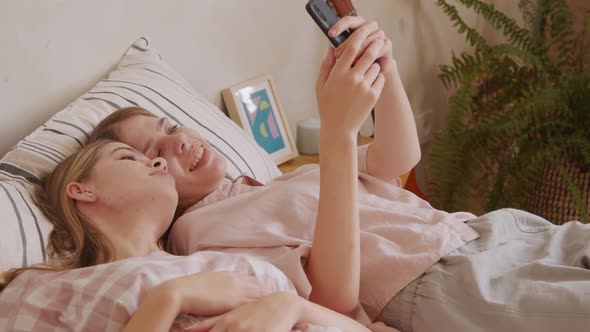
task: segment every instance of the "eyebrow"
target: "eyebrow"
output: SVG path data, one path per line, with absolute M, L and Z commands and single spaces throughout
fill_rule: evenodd
M 159 119 L 156 125 L 156 132 L 157 132 L 161 131 L 164 125 L 166 119 L 162 117 L 162 118 Z M 144 145 L 143 154 L 146 154 L 149 148 L 153 143 L 153 137 L 150 137 L 147 141 L 145 147 Z
M 138 151 L 134 149 L 129 147 L 121 146 L 122 147 L 115 148 L 111 153 L 111 155 L 115 153 L 120 150 L 127 150 L 134 153 L 138 153 Z

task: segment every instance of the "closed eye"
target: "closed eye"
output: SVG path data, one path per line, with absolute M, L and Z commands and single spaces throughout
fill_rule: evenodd
M 175 133 L 179 126 L 178 125 L 174 125 L 169 129 L 169 133 L 170 135 Z

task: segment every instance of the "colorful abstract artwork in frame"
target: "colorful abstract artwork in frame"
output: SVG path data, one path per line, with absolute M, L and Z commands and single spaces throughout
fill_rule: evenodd
M 266 75 L 239 84 L 223 91 L 223 97 L 227 107 L 230 117 L 243 128 L 247 133 L 251 134 L 253 138 L 260 147 L 270 154 L 277 164 L 284 162 L 297 156 L 298 152 L 285 119 L 283 115 L 274 84 L 270 76 Z
M 255 139 L 262 148 L 270 154 L 285 148 L 285 143 L 278 126 L 268 94 L 268 90 L 262 89 L 255 91 L 248 87 L 237 91 L 243 107 L 246 111 L 249 126 Z

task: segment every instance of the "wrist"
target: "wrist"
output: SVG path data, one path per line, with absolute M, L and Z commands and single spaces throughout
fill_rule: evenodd
M 320 134 L 320 146 L 325 145 L 335 145 L 345 147 L 351 146 L 356 147 L 357 135 L 359 134 L 355 132 L 349 132 L 343 131 L 339 128 L 330 128 L 326 127 L 321 129 Z
M 274 293 L 269 296 L 276 298 L 275 304 L 281 308 L 281 315 L 286 318 L 290 320 L 289 324 L 293 326 L 298 323 L 302 323 L 306 300 L 295 294 L 287 292 L 280 292 Z
M 286 300 L 286 302 L 297 322 L 301 322 L 305 320 L 306 311 L 307 309 L 307 305 L 308 301 L 301 297 L 290 293 L 283 293 L 283 295 Z
M 182 296 L 172 284 L 172 280 L 163 283 L 156 287 L 147 295 L 146 300 L 152 301 L 162 306 L 165 306 L 172 309 L 177 312 L 177 314 L 183 313 L 183 309 Z
M 382 66 L 382 72 L 386 79 L 386 82 L 390 82 L 390 78 L 395 78 L 399 75 L 398 71 L 398 67 L 396 62 L 392 57 L 386 64 Z

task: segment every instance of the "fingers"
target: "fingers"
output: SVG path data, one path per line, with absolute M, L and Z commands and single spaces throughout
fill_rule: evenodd
M 214 316 L 216 317 L 211 317 L 203 320 L 191 326 L 187 331 L 190 332 L 205 332 L 210 330 L 215 324 L 221 316 Z
M 331 37 L 334 37 L 339 35 L 343 32 L 348 29 L 357 29 L 367 21 L 363 17 L 359 16 L 346 16 L 341 19 L 332 26 L 328 32 Z
M 365 75 L 366 83 L 367 81 L 369 86 L 374 85 L 374 84 L 380 73 L 380 68 L 379 64 L 375 63 L 373 63 L 367 71 Z
M 329 47 L 327 57 L 322 62 L 316 83 L 316 87 L 321 86 L 325 83 L 328 78 L 331 71 L 335 63 L 334 49 Z
M 264 282 L 253 276 L 248 277 L 243 279 L 244 285 L 242 286 L 241 295 L 242 303 L 245 303 L 257 300 L 270 294 L 274 292 L 274 290 L 267 286 Z
M 366 21 L 356 29 L 352 34 L 353 35 L 359 31 L 364 29 L 367 30 L 369 36 L 368 41 L 362 45 L 367 46 L 371 39 L 378 37 L 380 33 L 384 35 L 381 29 L 379 29 L 377 22 L 373 21 Z M 335 53 L 337 57 L 342 53 L 345 48 L 346 50 L 350 38 L 346 39 L 341 45 L 339 45 Z
M 356 63 L 353 70 L 363 75 L 366 73 L 369 68 L 379 57 L 382 49 L 384 45 L 384 41 L 382 39 L 374 40 L 364 53 L 362 55 Z
M 362 54 L 375 39 L 382 38 L 382 39 L 386 37 L 384 32 L 381 30 L 377 30 L 375 31 L 374 31 L 366 38 L 361 47 L 361 51 L 358 53 Z M 337 58 L 341 55 L 346 46 L 348 39 L 340 45 L 334 52 L 334 56 Z
M 336 61 L 334 67 L 340 70 L 348 70 L 352 66 L 354 61 L 359 53 L 362 45 L 364 41 L 367 37 L 369 33 L 368 29 L 361 27 L 354 33 L 349 37 L 347 46 L 342 53 L 342 54 Z
M 385 77 L 381 72 L 371 87 L 371 93 L 372 93 L 375 100 L 378 100 L 381 95 L 382 92 L 385 85 Z
M 250 300 L 255 300 L 273 293 L 273 290 L 265 285 L 261 283 L 256 283 L 258 284 L 252 284 L 244 295 Z

